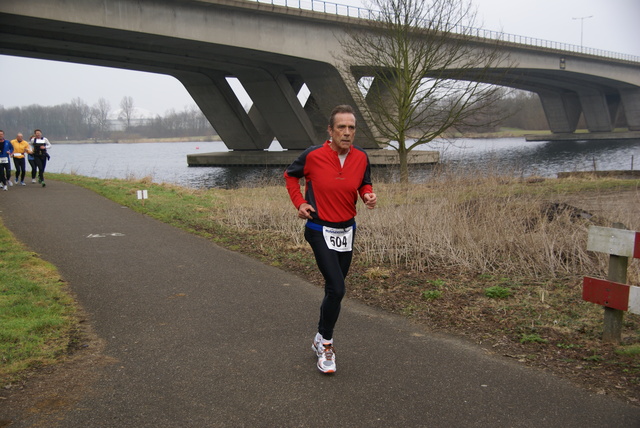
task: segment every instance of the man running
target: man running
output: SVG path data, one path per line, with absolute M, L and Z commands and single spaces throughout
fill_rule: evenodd
M 323 374 L 336 372 L 335 352 L 333 341 L 334 327 L 338 319 L 342 300 L 346 290 L 345 280 L 351 263 L 356 226 L 355 221 L 357 198 L 361 197 L 367 208 L 373 209 L 378 199 L 372 189 L 369 159 L 365 151 L 353 145 L 356 129 L 356 121 L 353 107 L 346 105 L 334 107 L 328 126 L 329 139 L 323 145 L 313 146 L 304 151 L 284 172 L 287 190 L 300 218 L 307 220 L 304 235 L 313 250 L 318 267 L 325 280 L 325 294 L 321 305 L 318 332 L 313 340 L 312 347 L 318 358 L 317 367 Z M 305 196 L 301 194 L 299 179 L 305 177 Z
M 13 148 L 13 155 L 15 170 L 15 181 L 17 185 L 18 181 L 23 186 L 25 185 L 24 181 L 26 170 L 26 157 L 31 153 L 31 149 L 28 141 L 24 140 L 22 133 L 18 133 L 15 139 L 11 141 Z
M 34 136 L 31 140 L 32 150 L 33 150 L 34 164 L 36 169 L 32 170 L 32 182 L 35 182 L 36 170 L 38 175 L 38 181 L 44 188 L 46 185 L 43 179 L 47 161 L 49 157 L 47 150 L 50 149 L 51 145 L 48 139 L 42 135 L 42 131 L 39 129 L 34 130 Z
M 11 176 L 11 169 L 10 158 L 13 154 L 13 147 L 10 141 L 4 138 L 4 131 L 0 130 L 0 181 L 2 184 L 2 189 L 7 192 L 8 186 L 12 185 L 10 180 Z

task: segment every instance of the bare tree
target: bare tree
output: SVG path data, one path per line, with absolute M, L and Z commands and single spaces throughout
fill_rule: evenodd
M 65 138 L 78 139 L 85 138 L 92 133 L 91 114 L 91 109 L 81 98 L 77 97 L 77 98 L 72 99 L 70 103 L 64 105 L 64 118 L 62 119 L 66 127 Z
M 96 126 L 99 138 L 105 138 L 109 130 L 109 122 L 108 117 L 111 109 L 110 104 L 106 99 L 100 98 L 96 104 L 92 108 L 92 121 Z
M 131 122 L 135 115 L 135 110 L 134 101 L 131 96 L 124 96 L 120 102 L 120 108 L 121 110 L 117 119 L 125 122 L 126 127 L 127 131 L 131 126 Z
M 386 142 L 398 152 L 400 164 L 400 178 L 402 183 L 408 183 L 408 153 L 417 146 L 427 143 L 451 129 L 488 124 L 496 120 L 495 109 L 489 108 L 499 97 L 500 87 L 488 84 L 497 80 L 496 70 L 508 69 L 508 58 L 499 52 L 497 43 L 486 40 L 480 44 L 472 29 L 476 22 L 476 13 L 469 0 L 373 0 L 372 8 L 380 11 L 377 18 L 368 25 L 352 27 L 341 40 L 344 56 L 339 58 L 338 67 L 357 78 L 362 91 L 366 92 L 365 103 L 377 134 L 370 137 Z

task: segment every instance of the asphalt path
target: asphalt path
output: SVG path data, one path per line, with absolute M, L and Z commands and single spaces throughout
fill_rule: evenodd
M 456 338 L 430 333 L 425 328 L 346 298 L 336 331 L 337 373 L 325 376 L 317 370 L 311 349 L 322 291 L 302 279 L 135 212 L 83 188 L 50 180 L 46 188 L 33 184 L 0 192 L 0 215 L 5 225 L 30 249 L 57 267 L 87 314 L 88 324 L 97 337 L 78 352 L 79 376 L 60 377 L 55 388 L 38 379 L 0 399 L 0 426 L 24 427 L 426 427 L 640 427 L 640 409 L 604 395 L 592 394 L 548 373 L 525 367 Z M 51 378 L 74 368 L 69 366 L 51 371 Z M 90 364 L 82 365 L 83 351 Z

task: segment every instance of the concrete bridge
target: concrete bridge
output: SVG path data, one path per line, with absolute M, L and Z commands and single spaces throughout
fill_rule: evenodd
M 359 127 L 365 132 L 373 126 L 366 122 L 366 102 L 354 85 L 355 77 L 342 75 L 334 66 L 336 54 L 342 49 L 335 34 L 343 34 L 345 25 L 363 25 L 367 22 L 357 17 L 363 9 L 354 8 L 341 15 L 338 5 L 315 1 L 310 6 L 332 7 L 329 13 L 242 0 L 29 0 L 0 0 L 0 54 L 12 55 L 130 69 L 171 75 L 180 80 L 228 147 L 235 151 L 265 151 L 276 137 L 282 147 L 293 151 L 304 149 L 325 139 L 328 113 L 337 104 L 348 103 L 357 107 Z M 523 44 L 516 40 L 503 42 L 502 46 L 516 66 L 505 75 L 503 70 L 495 70 L 495 77 L 500 75 L 505 85 L 538 93 L 553 133 L 572 133 L 582 112 L 591 133 L 611 132 L 616 115 L 623 113 L 630 131 L 640 131 L 640 57 L 613 57 L 573 51 L 562 46 L 534 46 L 525 39 Z M 247 112 L 229 84 L 228 77 L 238 78 L 250 97 L 254 106 Z M 379 146 L 361 131 L 357 144 L 369 150 Z M 311 94 L 303 106 L 296 95 L 305 84 Z M 479 34 L 478 43 L 489 43 L 485 33 Z

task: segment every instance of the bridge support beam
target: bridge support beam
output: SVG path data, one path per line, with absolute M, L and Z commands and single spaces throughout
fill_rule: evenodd
M 570 133 L 575 132 L 581 111 L 579 98 L 574 92 L 561 92 L 545 91 L 543 92 L 537 92 L 538 94 L 550 128 L 553 133 Z
M 396 83 L 397 77 L 388 72 L 384 79 L 378 78 L 374 78 L 366 95 L 365 99 L 372 115 L 382 122 L 387 121 L 392 118 L 397 121 L 398 113 L 397 109 L 393 111 L 390 110 L 389 106 L 396 106 L 396 104 L 393 100 L 393 94 L 390 86 Z M 382 108 L 382 112 L 378 110 Z
M 253 121 L 247 114 L 226 79 L 224 73 L 211 71 L 206 74 L 181 72 L 173 74 L 186 88 L 228 148 L 235 150 L 267 150 L 273 140 L 271 131 L 264 120 L 259 121 L 254 112 Z M 256 127 L 255 123 L 261 124 L 261 129 Z
M 326 118 L 323 117 L 319 111 L 317 104 L 311 95 L 310 95 L 304 106 L 304 110 L 312 124 L 317 135 L 320 136 L 326 132 Z M 249 111 L 249 117 L 258 127 L 257 123 L 262 124 L 268 129 L 268 125 L 254 104 Z M 288 77 L 295 93 L 298 95 L 304 84 L 304 82 L 300 76 L 289 76 Z M 270 131 L 273 139 L 275 137 L 272 130 Z
M 620 90 L 621 101 L 623 106 L 628 127 L 630 131 L 640 131 L 640 88 Z
M 330 64 L 322 63 L 301 63 L 296 65 L 296 70 L 300 75 L 310 91 L 310 97 L 305 108 L 318 134 L 325 138 L 330 114 L 335 106 L 341 104 L 350 104 L 355 108 L 358 131 L 356 135 L 355 144 L 366 149 L 379 149 L 378 145 L 372 136 L 376 126 L 368 118 L 368 111 L 364 98 L 358 98 L 359 91 L 355 83 L 355 78 L 349 74 L 342 74 Z
M 284 73 L 272 73 L 262 69 L 255 69 L 248 72 L 243 72 L 236 75 L 254 103 L 254 105 L 271 129 L 282 146 L 291 149 L 304 149 L 320 142 L 321 138 L 317 136 L 313 126 L 298 98 L 291 83 Z
M 606 95 L 597 89 L 589 89 L 585 88 L 578 92 L 582 109 L 587 127 L 590 132 L 611 132 L 613 128 L 612 112 L 617 112 L 617 107 L 614 100 L 607 99 Z
M 310 93 L 309 96 L 304 104 L 303 108 L 315 132 L 319 139 L 319 143 L 322 143 L 327 130 L 328 116 L 323 115 L 321 110 L 313 94 Z M 301 75 L 297 74 L 288 76 L 292 86 L 297 95 L 299 94 L 302 88 L 306 83 Z M 310 90 L 308 84 L 306 89 Z

